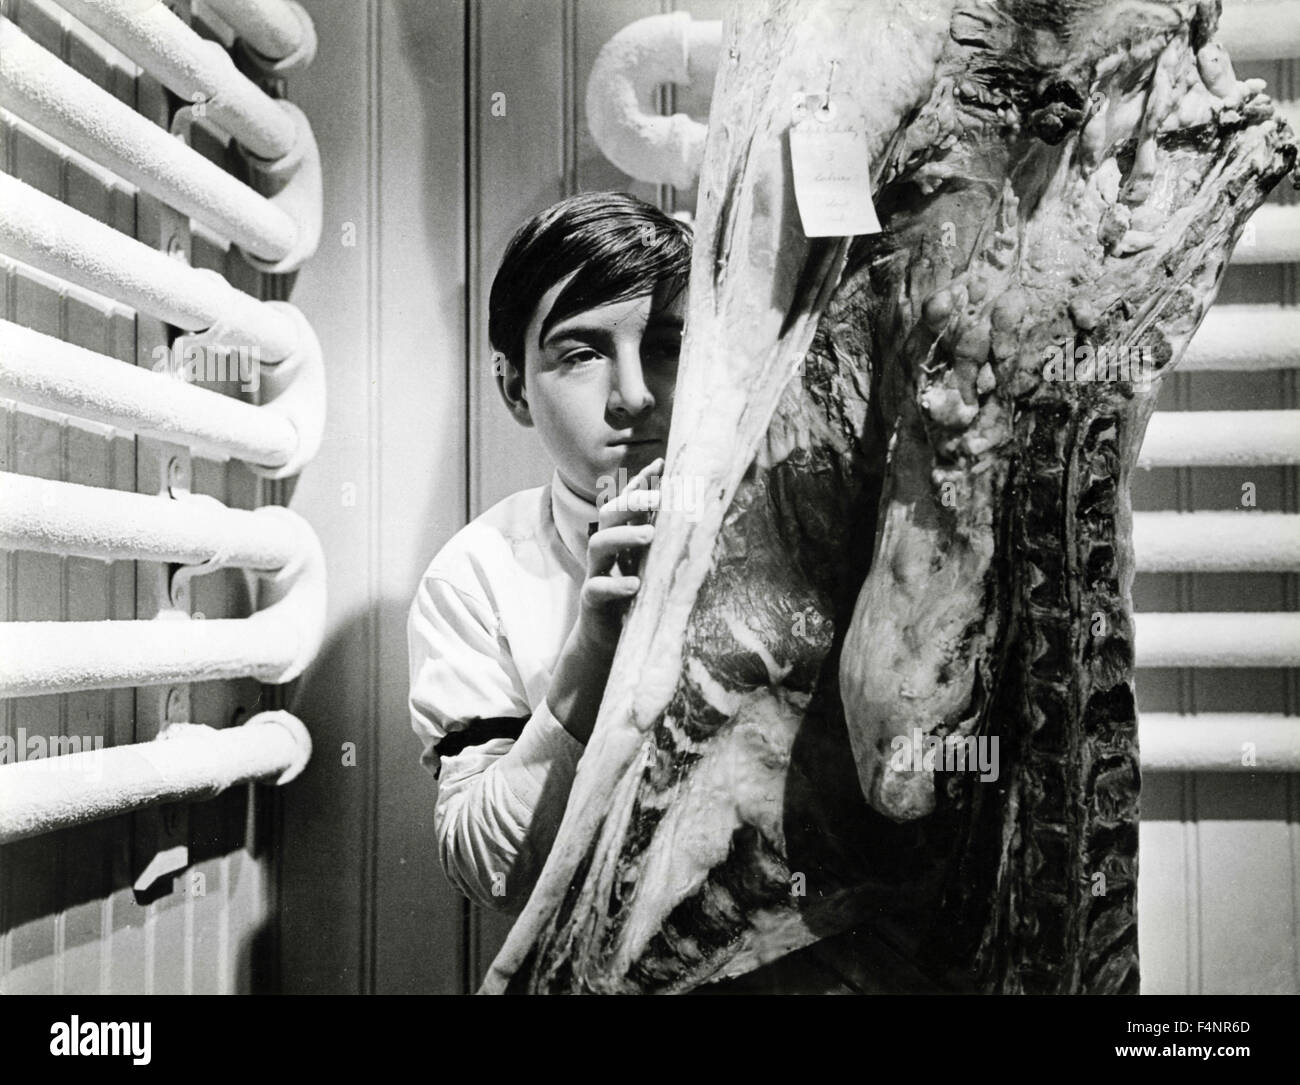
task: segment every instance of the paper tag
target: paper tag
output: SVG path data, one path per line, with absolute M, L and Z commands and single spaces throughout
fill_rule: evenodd
M 866 133 L 845 128 L 827 129 L 819 121 L 809 120 L 791 127 L 789 134 L 796 200 L 805 235 L 809 237 L 837 237 L 876 233 L 882 230 L 872 202 L 870 159 Z

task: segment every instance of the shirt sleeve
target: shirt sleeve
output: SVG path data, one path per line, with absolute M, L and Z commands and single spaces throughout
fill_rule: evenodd
M 475 902 L 494 909 L 516 912 L 523 906 L 553 842 L 584 747 L 552 715 L 544 699 L 530 711 L 491 608 L 443 578 L 427 575 L 420 585 L 408 619 L 411 685 L 410 704 L 413 729 L 424 741 L 421 763 L 439 773 L 438 741 L 476 719 L 510 717 L 526 719 L 518 740 L 496 739 L 442 759 L 435 809 L 435 832 L 441 865 L 449 880 Z

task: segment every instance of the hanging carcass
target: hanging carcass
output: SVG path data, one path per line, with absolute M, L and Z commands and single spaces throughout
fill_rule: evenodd
M 879 930 L 935 985 L 1006 991 L 1135 991 L 1138 796 L 1128 483 L 1160 379 L 1174 365 L 1211 303 L 1244 221 L 1295 163 L 1295 141 L 1257 81 L 1238 82 L 1214 37 L 1218 5 L 1206 0 L 987 0 L 746 0 L 727 18 L 703 171 L 687 333 L 656 533 L 593 734 L 545 872 L 485 982 L 486 991 L 679 991 L 734 974 L 855 926 Z M 850 238 L 807 237 L 808 198 L 832 191 L 851 205 L 868 193 L 883 231 Z M 838 177 L 817 169 L 826 140 L 863 150 L 870 170 Z M 675 484 L 697 499 L 674 503 Z

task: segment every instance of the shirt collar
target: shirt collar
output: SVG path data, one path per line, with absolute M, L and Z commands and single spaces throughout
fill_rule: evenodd
M 598 522 L 598 512 L 596 506 L 568 487 L 557 470 L 553 474 L 550 488 L 552 517 L 563 545 L 585 573 L 587 544 L 590 524 Z

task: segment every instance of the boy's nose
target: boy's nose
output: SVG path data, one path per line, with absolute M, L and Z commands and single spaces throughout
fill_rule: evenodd
M 626 352 L 616 359 L 608 403 L 609 413 L 619 416 L 637 416 L 654 406 L 655 399 L 645 381 L 639 353 Z

